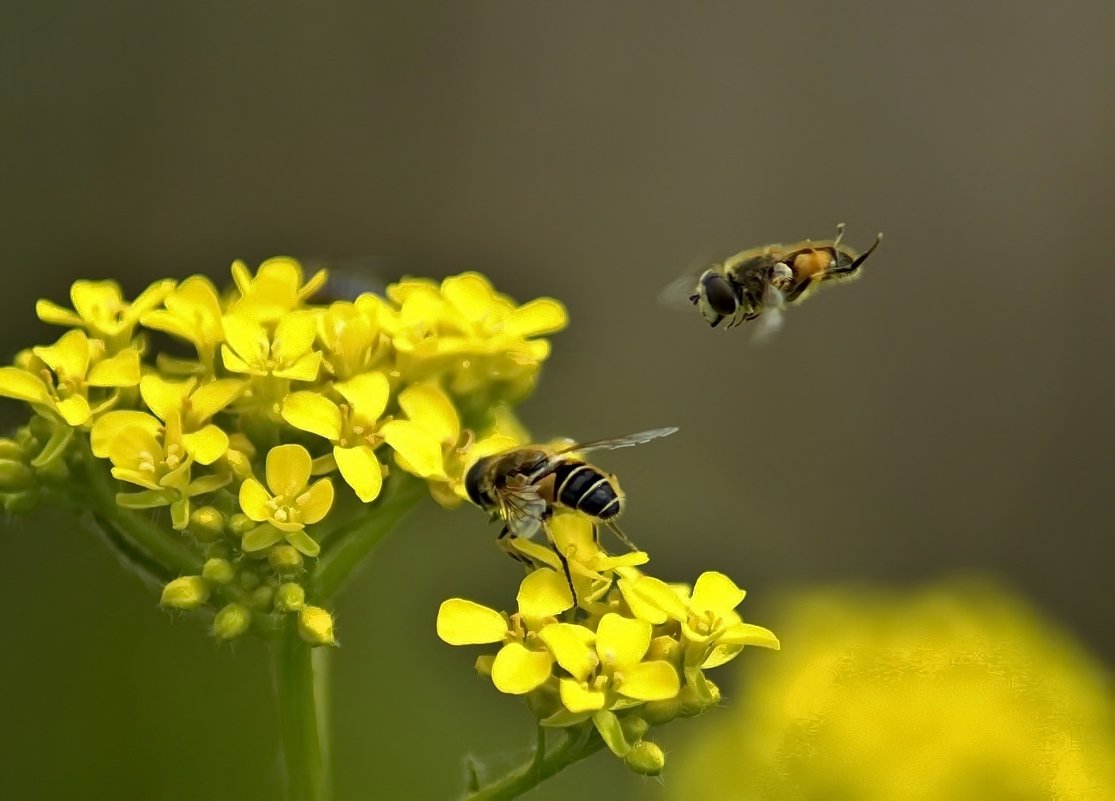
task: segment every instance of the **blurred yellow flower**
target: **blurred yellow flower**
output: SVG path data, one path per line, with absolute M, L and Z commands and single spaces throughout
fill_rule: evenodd
M 195 346 L 200 360 L 205 370 L 210 373 L 214 372 L 216 348 L 223 342 L 222 313 L 219 297 L 215 287 L 207 277 L 193 276 L 184 281 L 166 296 L 163 302 L 165 308 L 148 311 L 140 317 L 140 323 L 147 328 L 162 331 L 191 343 Z
M 689 750 L 672 787 L 676 799 L 700 798 L 889 801 L 1107 801 L 1115 796 L 1115 720 L 1110 693 L 1110 674 L 1061 632 L 1006 593 L 974 585 L 946 585 L 918 594 L 833 590 L 806 593 L 786 605 L 777 625 L 792 648 L 778 659 L 747 665 L 731 719 L 709 729 L 701 746 Z
M 231 272 L 239 295 L 229 306 L 229 313 L 263 324 L 274 323 L 299 307 L 325 284 L 328 271 L 320 270 L 304 283 L 301 265 L 293 259 L 286 257 L 274 257 L 263 262 L 254 277 L 244 262 L 238 260 L 232 264 Z
M 41 298 L 36 304 L 36 314 L 43 322 L 75 328 L 83 328 L 89 334 L 104 341 L 112 354 L 130 344 L 135 325 L 146 312 L 158 306 L 173 289 L 175 284 L 173 280 L 165 279 L 152 284 L 130 304 L 124 300 L 120 286 L 114 281 L 99 281 L 79 280 L 72 285 L 70 295 L 74 309 L 68 309 Z
M 334 492 L 331 480 L 326 477 L 309 486 L 312 460 L 307 450 L 299 445 L 280 445 L 271 449 L 266 456 L 266 488 L 255 477 L 246 479 L 241 485 L 239 493 L 240 507 L 251 520 L 262 524 L 243 535 L 242 545 L 243 551 L 252 552 L 268 548 L 283 539 L 307 556 L 316 556 L 321 548 L 304 530 L 305 525 L 317 523 L 325 517 L 333 503 Z

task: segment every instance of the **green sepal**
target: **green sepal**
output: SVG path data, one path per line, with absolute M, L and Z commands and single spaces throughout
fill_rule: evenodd
M 242 550 L 246 552 L 260 551 L 273 545 L 283 539 L 283 533 L 269 523 L 263 523 L 244 534 L 241 544 Z
M 59 422 L 53 429 L 49 439 L 38 455 L 31 461 L 31 465 L 36 468 L 41 468 L 47 466 L 60 456 L 65 450 L 72 438 L 75 430 Z
M 189 498 L 181 498 L 170 505 L 170 514 L 173 529 L 177 531 L 185 530 L 189 523 L 190 513 L 190 503 Z
M 595 726 L 607 746 L 613 753 L 622 758 L 632 751 L 632 745 L 628 743 L 619 719 L 614 713 L 608 710 L 599 710 L 593 714 L 592 718 Z
M 138 509 L 155 508 L 172 504 L 177 493 L 172 491 L 158 490 L 144 490 L 139 492 L 129 493 L 116 493 L 116 503 L 123 508 Z

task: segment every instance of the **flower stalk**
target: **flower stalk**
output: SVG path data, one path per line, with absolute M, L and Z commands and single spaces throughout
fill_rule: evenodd
M 302 640 L 292 617 L 271 646 L 272 660 L 288 789 L 288 801 L 327 801 L 326 767 L 323 753 L 319 707 L 319 687 L 325 680 L 322 671 L 316 671 L 311 646 Z
M 583 727 L 581 731 L 568 731 L 564 743 L 547 752 L 544 746 L 544 728 L 540 726 L 538 742 L 535 752 L 529 763 L 499 779 L 468 794 L 464 801 L 510 801 L 521 796 L 542 782 L 581 760 L 605 748 L 605 743 L 590 726 Z

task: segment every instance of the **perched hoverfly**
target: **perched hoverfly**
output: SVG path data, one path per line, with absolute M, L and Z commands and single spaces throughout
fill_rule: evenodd
M 757 335 L 761 337 L 772 333 L 781 326 L 781 314 L 784 307 L 801 301 L 824 282 L 856 279 L 860 267 L 880 244 L 883 236 L 880 232 L 871 247 L 861 254 L 842 244 L 845 225 L 840 223 L 834 240 L 813 241 L 807 240 L 787 245 L 775 244 L 748 249 L 706 269 L 698 276 L 689 275 L 670 284 L 659 297 L 664 304 L 686 308 L 685 302 L 697 306 L 705 320 L 714 328 L 727 319 L 727 329 L 759 318 Z
M 504 523 L 499 539 L 535 536 L 557 508 L 576 511 L 608 527 L 631 549 L 636 548 L 615 523 L 624 507 L 624 496 L 616 477 L 581 459 L 579 455 L 593 450 L 616 449 L 642 444 L 677 432 L 677 427 L 665 427 L 619 437 L 569 445 L 558 448 L 536 445 L 517 447 L 479 459 L 465 473 L 465 487 L 470 501 Z

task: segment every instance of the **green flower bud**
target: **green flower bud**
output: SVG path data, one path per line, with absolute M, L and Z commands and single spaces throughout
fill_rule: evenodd
M 224 516 L 220 511 L 211 506 L 205 506 L 194 510 L 190 515 L 187 530 L 201 542 L 208 543 L 218 541 L 223 534 L 225 521 Z
M 336 645 L 333 629 L 333 619 L 330 613 L 324 609 L 314 606 L 306 606 L 299 612 L 298 621 L 298 630 L 302 639 L 313 646 L 328 645 Z
M 301 585 L 292 582 L 288 582 L 281 585 L 277 591 L 275 601 L 275 607 L 277 611 L 286 612 L 298 611 L 303 608 L 305 600 L 305 590 Z
M 233 566 L 227 559 L 221 558 L 209 558 L 206 562 L 202 571 L 202 576 L 208 581 L 220 585 L 226 585 L 233 581 L 235 577 L 235 570 Z
M 25 457 L 36 454 L 41 447 L 41 444 L 31 432 L 29 427 L 25 426 L 17 430 L 15 440 L 22 450 Z
M 54 423 L 44 417 L 36 415 L 29 420 L 28 425 L 28 430 L 38 443 L 45 443 L 53 435 Z M 62 425 L 60 420 L 58 425 Z
M 263 585 L 258 587 L 251 593 L 249 601 L 253 609 L 264 612 L 270 611 L 274 599 L 275 591 L 271 586 Z
M 291 545 L 274 545 L 269 551 L 267 557 L 270 564 L 275 570 L 281 573 L 291 573 L 301 570 L 303 563 L 302 554 Z
M 251 621 L 251 611 L 246 607 L 237 603 L 231 603 L 219 610 L 214 618 L 212 629 L 214 635 L 218 640 L 226 641 L 234 639 L 244 634 L 249 628 Z
M 487 677 L 491 676 L 493 664 L 496 656 L 492 654 L 485 654 L 478 657 L 475 662 L 475 669 L 480 676 Z
M 232 549 L 228 543 L 222 541 L 208 544 L 205 550 L 206 558 L 227 559 L 231 559 L 232 555 Z
M 634 745 L 634 746 L 624 759 L 626 766 L 634 772 L 648 776 L 657 776 L 662 772 L 665 762 L 665 755 L 660 746 L 650 741 L 642 740 Z
M 0 491 L 11 492 L 27 489 L 34 484 L 34 474 L 29 466 L 20 461 L 0 457 Z
M 3 507 L 5 511 L 14 514 L 22 514 L 30 512 L 38 505 L 39 499 L 39 493 L 37 489 L 31 489 L 26 491 L 10 494 L 3 496 Z
M 721 696 L 719 688 L 712 682 L 706 679 L 705 680 L 710 695 L 708 699 L 703 698 L 688 684 L 682 688 L 678 696 L 681 706 L 680 715 L 686 717 L 694 716 L 701 713 L 706 709 L 719 703 Z
M 262 580 L 258 574 L 251 571 L 246 570 L 241 572 L 239 578 L 241 586 L 246 590 L 252 591 L 262 583 Z
M 644 718 L 637 715 L 628 715 L 620 718 L 620 724 L 625 738 L 630 744 L 641 740 L 651 726 Z
M 667 699 L 646 702 L 640 709 L 641 714 L 651 725 L 660 726 L 673 720 L 681 714 L 682 704 L 678 697 Z
M 229 519 L 227 526 L 229 531 L 235 536 L 239 538 L 249 531 L 256 527 L 258 524 L 250 519 L 248 516 L 242 513 L 233 514 Z
M 188 610 L 195 609 L 202 605 L 209 599 L 210 589 L 206 580 L 200 576 L 183 576 L 173 580 L 164 586 L 160 601 L 161 605 L 175 609 Z
M 59 458 L 51 461 L 36 470 L 37 476 L 41 479 L 48 482 L 56 484 L 63 484 L 69 479 L 71 471 L 64 460 Z
M 660 636 L 654 638 L 651 642 L 645 657 L 646 660 L 663 660 L 675 665 L 680 665 L 683 651 L 681 643 L 675 638 L 668 636 Z
M 25 452 L 22 445 L 13 439 L 7 438 L 0 438 L 0 459 L 7 459 L 15 461 L 20 461 L 24 460 Z

